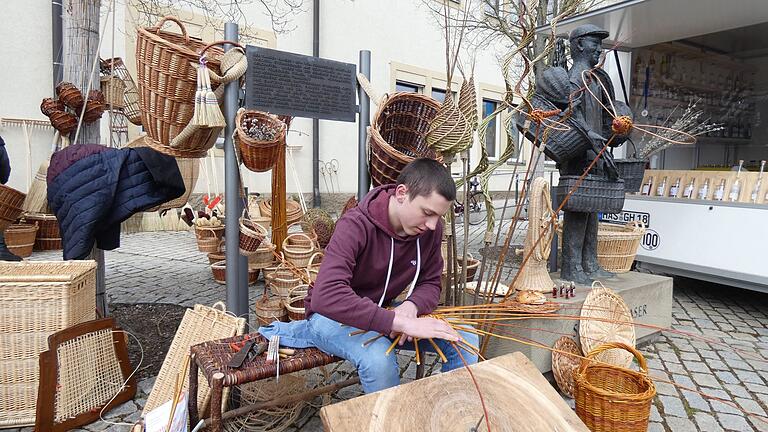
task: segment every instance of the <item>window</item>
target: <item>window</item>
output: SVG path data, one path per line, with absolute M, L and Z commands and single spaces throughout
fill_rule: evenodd
M 399 92 L 423 93 L 423 87 L 419 85 L 406 82 L 402 81 L 396 81 L 396 91 Z
M 446 90 L 434 87 L 432 87 L 431 92 L 431 97 L 439 102 L 444 102 L 446 93 Z M 452 91 L 453 100 L 456 101 L 457 93 L 454 91 Z
M 486 132 L 485 139 L 485 148 L 489 158 L 496 159 L 500 154 L 500 143 L 501 133 L 500 128 L 502 123 L 499 115 L 489 122 Z M 487 117 L 497 110 L 499 102 L 489 99 L 483 98 L 483 118 Z

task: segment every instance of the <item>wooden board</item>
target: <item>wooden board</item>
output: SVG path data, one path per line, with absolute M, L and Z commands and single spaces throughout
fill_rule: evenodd
M 322 408 L 320 413 L 326 431 L 333 432 L 388 431 L 453 431 L 468 432 L 476 425 L 483 415 L 480 399 L 467 370 L 461 369 L 429 377 L 379 392 L 366 395 Z M 480 363 L 471 367 L 480 387 L 490 419 L 492 431 L 574 431 L 589 432 L 587 428 L 526 356 L 516 352 Z M 484 419 L 478 430 L 487 430 Z

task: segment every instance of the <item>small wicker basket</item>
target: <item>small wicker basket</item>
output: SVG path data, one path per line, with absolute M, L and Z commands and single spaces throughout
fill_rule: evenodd
M 267 235 L 267 230 L 260 225 L 246 218 L 244 210 L 243 215 L 239 220 L 240 233 L 239 234 L 239 249 L 241 254 L 247 256 L 254 255 Z
M 226 261 L 222 260 L 215 263 L 211 264 L 211 269 L 214 280 L 218 283 L 222 284 L 226 284 Z M 248 284 L 251 285 L 256 284 L 260 270 L 249 266 L 248 273 Z
M 255 303 L 254 310 L 259 325 L 268 325 L 275 321 L 288 322 L 288 312 L 285 308 L 283 303 L 280 298 L 274 297 L 270 297 L 265 294 Z
M 581 365 L 574 377 L 576 413 L 589 429 L 594 432 L 647 432 L 651 403 L 656 394 L 655 386 L 647 373 L 647 364 L 641 353 L 634 348 L 622 343 L 615 342 L 601 345 L 586 355 L 589 360 L 582 361 Z M 607 364 L 594 362 L 593 358 L 604 351 L 616 348 L 626 350 L 632 353 L 640 366 L 640 372 Z
M 112 76 L 106 75 L 108 76 L 102 76 L 100 80 L 101 91 L 104 96 L 105 104 L 114 109 L 122 109 L 125 105 L 124 100 L 126 85 L 122 79 L 116 75 Z
M 309 236 L 303 233 L 294 233 L 287 236 L 283 242 L 283 251 L 285 255 L 285 259 L 292 263 L 295 267 L 304 268 L 309 264 L 309 260 L 315 251 L 314 244 Z
M 625 273 L 629 272 L 633 263 L 642 238 L 645 233 L 645 228 L 643 223 L 639 221 L 632 221 L 623 226 L 611 224 L 600 224 L 598 230 L 597 238 L 598 242 L 597 247 L 598 262 L 602 268 L 610 272 L 617 273 Z
M 23 203 L 27 195 L 5 185 L 0 185 L 0 231 L 3 231 L 21 215 Z
M 291 290 L 302 284 L 302 279 L 286 269 L 282 269 L 271 273 L 270 275 L 265 275 L 265 281 L 269 288 L 270 293 L 284 301 L 288 299 Z
M 235 139 L 243 164 L 250 170 L 256 172 L 264 172 L 270 170 L 276 163 L 281 151 L 284 151 L 286 130 L 285 124 L 275 116 L 267 113 L 248 110 L 239 110 L 235 119 L 236 129 Z M 260 141 L 250 137 L 245 128 L 249 127 L 245 123 L 257 127 L 274 131 L 274 139 L 267 141 Z
M 38 225 L 28 224 L 11 224 L 5 231 L 5 239 L 8 249 L 14 254 L 22 258 L 29 257 L 32 253 L 38 229 Z
M 290 290 L 287 298 L 284 302 L 285 307 L 288 312 L 288 316 L 291 321 L 302 320 L 306 318 L 306 313 L 304 305 L 304 300 L 308 293 L 309 285 L 303 284 L 295 287 Z

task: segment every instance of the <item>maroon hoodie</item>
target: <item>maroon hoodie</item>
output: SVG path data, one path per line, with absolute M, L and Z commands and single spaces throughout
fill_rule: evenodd
M 443 226 L 439 223 L 434 231 L 427 230 L 418 236 L 400 236 L 395 233 L 388 219 L 389 198 L 394 195 L 395 185 L 384 185 L 370 191 L 358 206 L 350 210 L 338 221 L 333 235 L 327 247 L 316 282 L 306 297 L 305 306 L 308 317 L 315 312 L 337 321 L 361 329 L 388 334 L 391 330 L 395 313 L 378 306 L 384 290 L 390 261 L 391 247 L 394 243 L 391 273 L 383 303 L 385 307 L 409 286 L 416 274 L 417 266 L 417 238 L 420 252 L 420 271 L 415 287 L 408 299 L 416 305 L 420 315 L 432 312 L 437 305 L 440 297 L 443 262 L 440 248 Z

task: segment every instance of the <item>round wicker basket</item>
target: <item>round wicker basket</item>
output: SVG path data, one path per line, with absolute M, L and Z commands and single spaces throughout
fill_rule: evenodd
M 288 322 L 288 312 L 285 308 L 281 299 L 277 297 L 271 297 L 264 295 L 255 303 L 254 310 L 258 323 L 261 325 L 268 325 L 275 321 Z
M 555 342 L 551 356 L 552 358 L 552 371 L 556 382 L 562 393 L 573 399 L 575 390 L 574 374 L 580 365 L 582 353 L 574 339 L 567 336 L 562 336 Z
M 639 246 L 645 231 L 645 227 L 643 223 L 639 221 L 632 221 L 623 226 L 605 223 L 599 225 L 597 237 L 598 241 L 597 250 L 598 262 L 602 268 L 610 272 L 617 273 L 624 273 L 629 272 L 634 261 Z
M 30 256 L 32 253 L 35 242 L 38 226 L 33 224 L 12 224 L 4 231 L 6 245 L 11 252 L 16 255 L 23 258 Z

